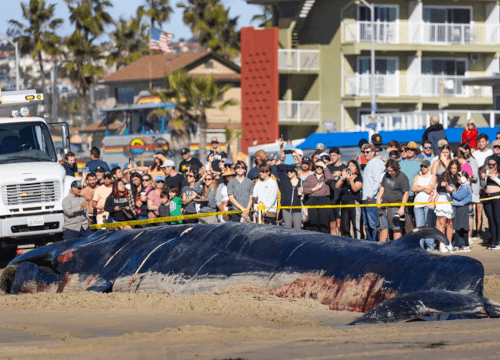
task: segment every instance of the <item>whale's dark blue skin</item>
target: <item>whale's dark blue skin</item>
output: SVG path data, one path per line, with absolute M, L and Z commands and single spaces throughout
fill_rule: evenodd
M 112 232 L 100 231 L 84 239 L 69 240 L 39 248 L 17 257 L 10 263 L 2 276 L 2 288 L 10 294 L 43 291 L 61 292 L 82 291 L 137 291 L 176 294 L 204 293 L 231 289 L 240 291 L 251 288 L 285 297 L 298 296 L 315 298 L 334 309 L 367 312 L 356 322 L 403 321 L 430 315 L 453 314 L 469 317 L 497 316 L 500 308 L 483 297 L 483 283 L 484 269 L 480 262 L 469 257 L 432 254 L 420 248 L 419 239 L 430 237 L 448 243 L 443 234 L 432 228 L 419 229 L 395 241 L 380 243 L 356 240 L 319 233 L 293 230 L 275 226 L 233 223 L 207 225 L 180 225 Z

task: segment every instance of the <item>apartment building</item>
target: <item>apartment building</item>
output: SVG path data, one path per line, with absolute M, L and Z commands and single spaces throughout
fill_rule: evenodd
M 278 63 L 280 86 L 279 116 L 280 128 L 290 138 L 297 138 L 315 131 L 344 131 L 360 125 L 361 116 L 371 112 L 371 39 L 375 40 L 375 87 L 377 112 L 404 112 L 417 110 L 430 111 L 439 109 L 462 110 L 479 110 L 494 109 L 490 87 L 464 85 L 462 80 L 473 77 L 493 76 L 500 71 L 500 5 L 495 1 L 473 0 L 440 0 L 428 1 L 387 0 L 374 2 L 374 15 L 361 1 L 334 0 L 246 0 L 251 3 L 268 4 L 274 7 L 274 23 L 279 29 Z

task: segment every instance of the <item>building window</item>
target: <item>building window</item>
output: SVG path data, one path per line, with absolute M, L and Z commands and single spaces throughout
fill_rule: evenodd
M 208 61 L 204 64 L 206 69 L 213 69 L 214 67 L 214 65 L 213 60 L 210 60 Z
M 462 24 L 470 24 L 472 16 L 470 8 L 457 8 L 435 7 L 429 7 L 425 6 L 423 10 L 423 18 L 424 22 L 437 23 Z
M 422 74 L 440 75 L 461 76 L 465 76 L 467 69 L 467 61 L 464 59 L 422 59 Z
M 375 58 L 375 73 L 382 75 L 395 74 L 398 69 L 398 62 L 396 58 Z M 358 58 L 357 72 L 361 74 L 371 74 L 371 58 Z
M 375 5 L 375 21 L 386 22 L 395 22 L 398 17 L 398 10 L 397 6 L 385 5 Z M 365 6 L 359 6 L 358 19 L 360 21 L 371 21 L 371 12 L 369 8 Z
M 122 87 L 120 88 L 116 88 L 116 95 L 115 93 L 116 100 L 118 104 L 133 104 L 134 102 L 135 87 Z

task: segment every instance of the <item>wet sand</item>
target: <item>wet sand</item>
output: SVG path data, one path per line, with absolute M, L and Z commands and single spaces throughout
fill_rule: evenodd
M 417 359 L 489 359 L 500 359 L 500 319 L 467 320 L 352 326 L 345 325 L 358 317 L 358 313 L 332 311 L 312 299 L 283 299 L 272 296 L 252 293 L 228 293 L 170 297 L 165 295 L 76 293 L 72 294 L 43 294 L 0 297 L 0 359 L 238 359 L 371 359 L 375 358 L 394 359 L 408 358 Z M 485 269 L 485 295 L 500 303 L 500 251 L 488 251 L 479 245 L 473 245 L 473 252 L 459 254 L 473 257 L 483 262 Z

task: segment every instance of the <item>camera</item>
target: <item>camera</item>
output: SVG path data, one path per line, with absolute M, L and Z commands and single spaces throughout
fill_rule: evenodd
M 347 176 L 351 176 L 351 171 L 352 170 L 348 169 L 346 171 Z
M 288 150 L 284 150 L 284 152 L 286 155 L 291 154 L 293 154 L 293 150 L 292 150 L 286 149 Z

